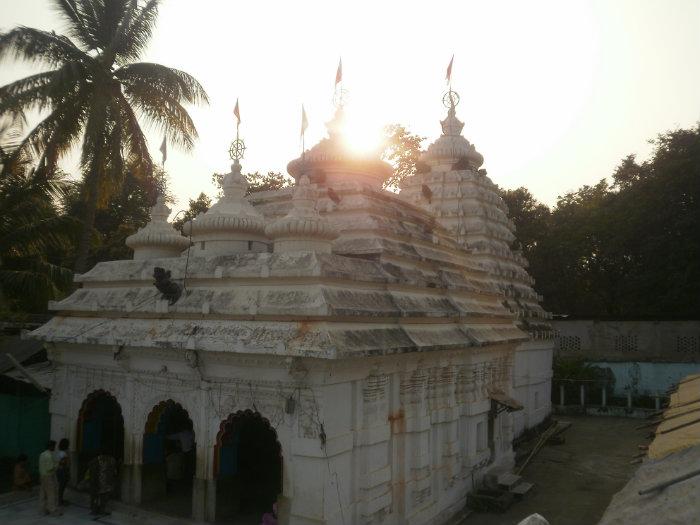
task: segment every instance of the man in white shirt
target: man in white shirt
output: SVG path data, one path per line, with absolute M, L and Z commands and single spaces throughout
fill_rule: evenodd
M 50 440 L 47 445 L 47 449 L 39 455 L 39 461 L 40 487 L 39 499 L 41 511 L 45 514 L 61 515 L 62 513 L 57 506 L 58 486 L 56 476 L 56 463 L 54 457 L 54 452 L 56 445 L 56 441 Z

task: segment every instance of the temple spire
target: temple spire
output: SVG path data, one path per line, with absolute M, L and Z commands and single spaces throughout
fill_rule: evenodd
M 184 237 L 177 231 L 172 226 L 167 220 L 170 214 L 171 210 L 166 204 L 164 195 L 159 194 L 156 203 L 151 209 L 150 221 L 136 233 L 126 238 L 126 245 L 134 250 L 134 259 L 139 260 L 153 258 L 176 257 L 189 246 L 189 240 Z
M 244 156 L 246 147 L 240 133 L 240 126 L 237 125 L 236 136 L 229 149 L 229 154 L 232 161 L 230 172 L 224 176 L 221 185 L 223 194 L 211 208 L 184 225 L 184 232 L 192 236 L 194 255 L 225 255 L 237 253 L 266 251 L 267 247 L 267 240 L 264 233 L 264 216 L 252 206 L 246 197 L 248 183 L 242 172 L 241 160 Z M 240 125 L 239 105 L 237 101 L 234 113 Z
M 274 242 L 274 252 L 311 251 L 321 253 L 331 253 L 332 241 L 339 235 L 325 216 L 320 215 L 316 209 L 317 193 L 306 175 L 300 177 L 295 187 L 292 200 L 292 207 L 288 214 L 267 225 L 265 232 Z

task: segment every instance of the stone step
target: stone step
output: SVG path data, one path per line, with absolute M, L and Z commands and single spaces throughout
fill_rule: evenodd
M 498 485 L 504 488 L 509 490 L 516 485 L 522 481 L 522 477 L 514 473 L 506 472 L 498 475 L 497 480 Z
M 531 483 L 523 481 L 518 484 L 508 491 L 517 496 L 521 497 L 528 493 L 532 489 L 534 485 Z

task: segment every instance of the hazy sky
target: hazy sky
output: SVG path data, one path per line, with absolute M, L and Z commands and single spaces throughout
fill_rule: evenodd
M 332 115 L 332 94 L 338 57 L 342 55 L 345 86 L 349 92 L 349 135 L 358 142 L 370 143 L 384 124 L 400 123 L 431 141 L 440 133 L 439 121 L 446 113 L 441 103 L 446 65 L 454 52 L 453 88 L 463 97 L 457 115 L 466 122 L 464 134 L 485 157 L 484 166 L 497 184 L 510 188 L 525 185 L 540 199 L 552 204 L 558 195 L 611 174 L 622 157 L 634 152 L 644 159 L 650 151 L 647 141 L 661 131 L 694 125 L 700 118 L 700 0 L 502 1 L 284 1 L 164 0 L 155 34 L 145 59 L 188 71 L 200 80 L 210 96 L 211 105 L 191 110 L 201 138 L 191 155 L 170 149 L 166 168 L 171 177 L 171 188 L 181 206 L 201 191 L 214 195 L 210 174 L 229 170 L 228 147 L 236 132 L 232 110 L 238 96 L 243 120 L 241 131 L 248 147 L 243 171 L 286 170 L 286 163 L 299 155 L 300 105 L 304 102 L 309 118 L 306 146 L 312 145 L 325 134 L 324 122 Z M 0 0 L 0 28 L 5 30 L 19 24 L 61 31 L 62 25 L 47 0 Z M 8 60 L 0 65 L 0 85 L 33 71 Z M 151 151 L 158 160 L 161 137 L 149 132 Z

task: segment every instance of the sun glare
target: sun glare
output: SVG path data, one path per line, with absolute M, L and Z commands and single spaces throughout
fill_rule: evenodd
M 366 122 L 363 122 L 361 118 L 348 118 L 344 124 L 343 136 L 346 145 L 353 154 L 364 155 L 380 151 L 382 144 L 382 135 L 381 128 L 371 125 Z

